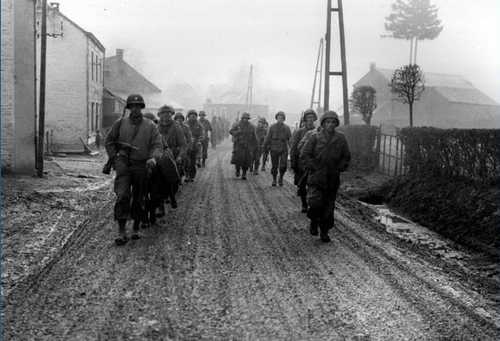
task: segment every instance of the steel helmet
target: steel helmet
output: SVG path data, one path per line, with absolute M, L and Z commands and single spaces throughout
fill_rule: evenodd
M 180 118 L 181 119 L 184 121 L 185 119 L 184 115 L 180 112 L 177 112 L 174 117 L 174 120 L 176 120 Z
M 276 113 L 275 118 L 276 119 L 281 115 L 285 120 L 286 118 L 286 116 L 284 112 L 282 111 L 280 111 Z
M 196 110 L 192 109 L 188 111 L 187 115 L 188 119 L 191 115 L 195 115 L 193 116 L 198 117 L 198 112 L 197 114 Z
M 205 117 L 206 115 L 205 110 L 204 112 L 203 110 L 199 112 L 199 116 L 201 117 Z
M 153 114 L 149 112 L 144 114 L 143 113 L 143 117 L 148 119 L 154 122 L 157 120 L 156 116 Z
M 250 114 L 248 112 L 244 112 L 241 117 L 241 119 L 247 118 L 245 119 L 250 119 Z
M 336 112 L 332 111 L 326 111 L 322 116 L 320 120 L 320 124 L 323 125 L 323 122 L 327 119 L 332 118 L 336 120 L 337 124 L 338 127 L 340 123 L 339 118 Z
M 312 109 L 306 109 L 308 110 L 304 111 L 303 115 L 303 119 L 305 122 L 306 117 L 310 115 L 313 116 L 313 120 L 316 121 L 318 118 L 316 112 Z
M 145 104 L 144 100 L 142 96 L 138 94 L 131 94 L 133 95 L 129 95 L 127 99 L 126 106 L 127 109 L 130 109 L 130 105 L 134 104 L 138 104 L 142 107 L 140 108 L 145 108 Z
M 168 105 L 165 105 L 161 107 L 160 108 L 157 115 L 160 116 L 163 114 L 169 114 L 171 115 L 175 113 L 175 112 L 174 108 Z

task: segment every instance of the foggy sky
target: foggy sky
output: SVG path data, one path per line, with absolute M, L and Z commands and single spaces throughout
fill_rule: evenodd
M 309 106 L 313 75 L 319 40 L 325 34 L 326 0 L 91 0 L 60 0 L 61 11 L 85 29 L 95 34 L 105 47 L 107 56 L 115 55 L 115 48 L 125 48 L 125 59 L 162 89 L 174 82 L 187 82 L 205 96 L 211 84 L 236 83 L 243 93 L 246 88 L 246 71 L 249 64 L 254 64 L 255 102 L 273 101 L 266 89 L 277 91 L 289 91 L 295 95 L 287 109 L 301 111 Z M 498 33 L 500 29 L 500 0 L 433 0 L 439 8 L 439 16 L 445 28 L 437 40 L 419 42 L 418 64 L 427 72 L 449 73 L 462 75 L 496 101 L 500 103 L 500 66 Z M 371 61 L 381 67 L 394 68 L 409 62 L 409 42 L 379 37 L 384 33 L 384 19 L 390 12 L 391 0 L 344 0 L 344 14 L 346 38 L 349 89 L 367 70 Z M 339 82 L 332 82 L 332 109 L 341 105 Z M 283 103 L 269 103 L 274 110 Z M 339 69 L 334 58 L 332 69 Z M 336 30 L 331 35 L 336 38 Z

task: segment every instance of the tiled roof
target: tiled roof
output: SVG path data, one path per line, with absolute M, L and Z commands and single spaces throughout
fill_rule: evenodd
M 105 64 L 104 83 L 107 88 L 117 94 L 125 94 L 138 93 L 144 95 L 161 93 L 161 90 L 121 58 L 117 56 L 113 56 L 111 57 L 105 58 Z
M 461 76 L 449 74 L 431 73 L 424 73 L 425 81 L 425 88 L 432 88 L 444 97 L 450 102 L 497 106 L 499 104 L 475 87 L 467 80 Z M 376 70 L 386 78 L 389 83 L 395 70 L 378 68 Z
M 440 87 L 433 88 L 440 94 L 444 97 L 451 102 L 473 104 L 488 105 L 497 106 L 498 104 L 493 100 L 479 90 L 475 88 L 462 88 Z

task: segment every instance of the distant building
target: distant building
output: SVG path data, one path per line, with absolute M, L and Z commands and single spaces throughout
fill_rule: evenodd
M 123 115 L 126 104 L 126 99 L 120 97 L 114 94 L 108 89 L 104 87 L 103 96 L 103 119 L 102 126 L 104 131 L 111 127 L 113 123 L 117 120 Z
M 131 94 L 139 94 L 144 97 L 146 104 L 145 112 L 151 112 L 155 113 L 163 103 L 161 101 L 161 90 L 154 84 L 146 78 L 124 60 L 124 49 L 116 49 L 116 56 L 106 57 L 104 65 L 104 83 L 106 88 L 115 95 L 121 98 L 125 99 Z M 105 116 L 111 114 L 108 112 L 104 112 Z
M 245 104 L 223 103 L 213 103 L 208 99 L 204 104 L 203 109 L 209 117 L 220 116 L 230 121 L 233 121 L 240 117 L 243 112 L 249 112 L 253 118 L 260 117 L 268 118 L 269 107 L 266 105 L 252 104 L 254 105 L 249 106 Z
M 1 148 L 2 170 L 11 171 L 17 173 L 33 174 L 35 169 L 35 132 L 36 116 L 35 67 L 36 63 L 35 48 L 35 0 L 2 0 L 1 21 L 1 101 Z
M 89 144 L 94 143 L 97 131 L 101 129 L 102 121 L 103 71 L 105 48 L 93 34 L 83 29 L 73 21 L 60 12 L 58 3 L 51 3 L 47 10 L 47 36 L 46 91 L 46 130 L 50 136 L 50 147 L 53 151 L 70 152 L 78 152 L 84 150 L 81 140 Z M 40 31 L 41 13 L 41 3 L 37 7 L 37 22 L 38 32 Z M 40 37 L 38 33 L 37 40 L 39 52 Z M 39 54 L 37 60 L 39 66 Z
M 468 81 L 462 77 L 457 75 L 430 73 L 425 73 L 425 90 L 420 100 L 414 103 L 414 126 L 432 126 L 442 128 L 500 128 L 500 105 L 476 88 Z M 373 114 L 372 125 L 391 124 L 400 127 L 409 126 L 409 116 L 408 105 L 397 100 L 395 95 L 391 93 L 389 86 L 394 70 L 377 68 L 372 64 L 368 73 L 353 85 L 354 88 L 365 85 L 373 86 L 376 91 L 377 107 Z M 354 113 L 350 116 L 356 121 L 359 115 Z

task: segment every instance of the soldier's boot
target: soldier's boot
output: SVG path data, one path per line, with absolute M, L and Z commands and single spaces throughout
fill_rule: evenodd
M 278 175 L 274 174 L 271 176 L 273 177 L 272 186 L 275 187 L 277 183 L 277 176 Z
M 203 158 L 202 161 L 202 168 L 205 168 L 206 160 L 206 158 Z
M 320 237 L 321 241 L 327 243 L 331 241 L 331 240 L 328 234 L 328 227 L 321 224 L 320 229 Z
M 258 167 L 256 167 L 253 172 L 253 175 L 258 175 L 259 174 L 258 169 Z
M 318 221 L 316 220 L 311 220 L 309 230 L 311 235 L 316 236 L 319 234 L 318 227 Z
M 119 231 L 118 236 L 115 240 L 115 243 L 117 246 L 121 246 L 125 245 L 128 241 L 129 240 L 126 233 L 126 224 L 127 220 L 125 219 L 119 219 L 118 221 L 119 227 Z
M 159 217 L 160 218 L 165 216 L 165 210 L 163 202 L 161 202 L 158 208 L 156 213 L 156 217 Z
M 280 173 L 278 181 L 278 185 L 281 186 L 283 186 L 283 178 L 284 174 L 282 173 Z
M 140 220 L 136 219 L 133 224 L 133 231 L 131 237 L 132 240 L 137 240 L 141 238 L 140 233 L 139 235 L 139 230 Z M 144 222 L 142 226 L 144 229 L 145 227 L 145 223 Z M 150 224 L 148 223 L 146 223 L 148 225 Z
M 242 176 L 241 178 L 242 180 L 246 180 L 247 179 L 246 174 L 247 174 L 247 170 L 245 167 L 242 172 Z
M 301 212 L 303 213 L 307 213 L 308 209 L 307 201 L 305 196 L 301 196 L 302 208 Z
M 177 201 L 176 200 L 175 195 L 171 195 L 170 198 L 170 203 L 172 208 L 175 209 L 178 207 Z
M 235 176 L 238 177 L 240 176 L 240 169 L 238 166 L 236 169 Z

